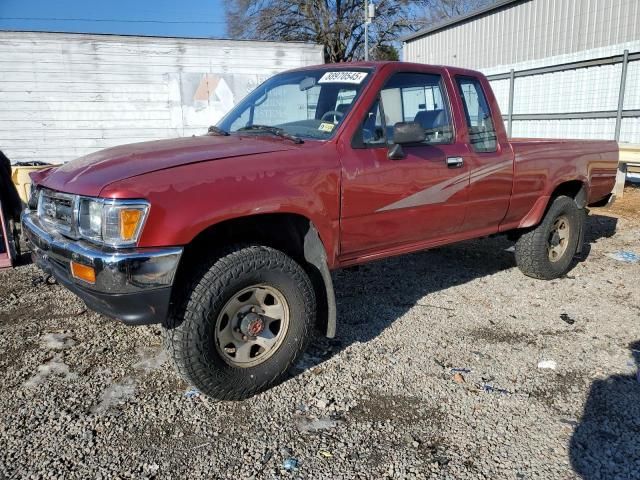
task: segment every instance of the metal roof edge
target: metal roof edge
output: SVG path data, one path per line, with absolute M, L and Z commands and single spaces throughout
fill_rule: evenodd
M 403 43 L 417 39 L 447 28 L 451 27 L 460 23 L 464 23 L 478 17 L 486 15 L 515 4 L 528 2 L 533 0 L 498 0 L 498 1 L 488 6 L 461 16 L 449 19 L 435 25 L 403 37 L 399 40 Z
M 324 48 L 322 45 L 312 42 L 296 41 L 261 40 L 259 39 L 235 39 L 220 37 L 211 37 L 195 36 L 191 37 L 164 35 L 138 34 L 105 33 L 85 32 L 76 32 L 48 30 L 34 30 L 6 29 L 0 28 L 0 35 L 3 33 L 26 33 L 60 35 L 93 36 L 100 37 L 121 37 L 130 38 L 153 39 L 188 40 L 200 40 L 226 42 L 232 42 L 245 43 L 250 42 L 272 44 L 286 44 L 303 45 Z

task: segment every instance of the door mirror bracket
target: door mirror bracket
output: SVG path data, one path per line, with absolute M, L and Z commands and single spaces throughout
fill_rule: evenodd
M 403 150 L 402 145 L 395 143 L 389 146 L 388 154 L 388 158 L 391 160 L 399 160 L 405 158 L 405 154 Z

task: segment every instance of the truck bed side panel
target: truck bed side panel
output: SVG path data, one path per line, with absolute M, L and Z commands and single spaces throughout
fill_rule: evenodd
M 617 143 L 612 141 L 565 140 L 547 139 L 513 139 L 511 142 L 515 157 L 513 194 L 508 212 L 500 227 L 501 231 L 532 226 L 540 221 L 545 211 L 549 199 L 557 187 L 563 183 L 576 180 L 580 181 L 587 187 L 588 203 L 597 202 L 611 192 L 615 182 L 619 152 Z

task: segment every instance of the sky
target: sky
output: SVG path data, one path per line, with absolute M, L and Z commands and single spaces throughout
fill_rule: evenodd
M 222 38 L 226 36 L 224 16 L 224 0 L 0 0 L 0 30 L 73 32 L 188 37 L 203 37 Z

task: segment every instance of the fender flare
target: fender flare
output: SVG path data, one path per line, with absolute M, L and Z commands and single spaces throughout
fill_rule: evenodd
M 334 338 L 336 334 L 337 324 L 337 312 L 334 288 L 330 272 L 328 266 L 326 250 L 321 240 L 318 232 L 312 222 L 309 222 L 309 228 L 304 237 L 304 242 L 303 246 L 304 252 L 304 257 L 306 261 L 317 268 L 320 273 L 324 284 L 327 304 L 327 319 L 325 336 L 329 338 Z
M 563 183 L 559 183 L 549 195 L 544 195 L 538 198 L 531 210 L 525 215 L 518 226 L 518 228 L 530 228 L 540 223 L 550 205 L 551 201 L 555 196 L 554 194 Z M 574 201 L 579 209 L 585 209 L 588 201 L 588 185 L 581 181 L 582 185 L 574 197 Z
M 580 189 L 574 198 L 576 205 L 579 209 L 583 209 L 587 206 L 588 200 L 588 190 L 587 185 L 583 182 L 581 187 Z

